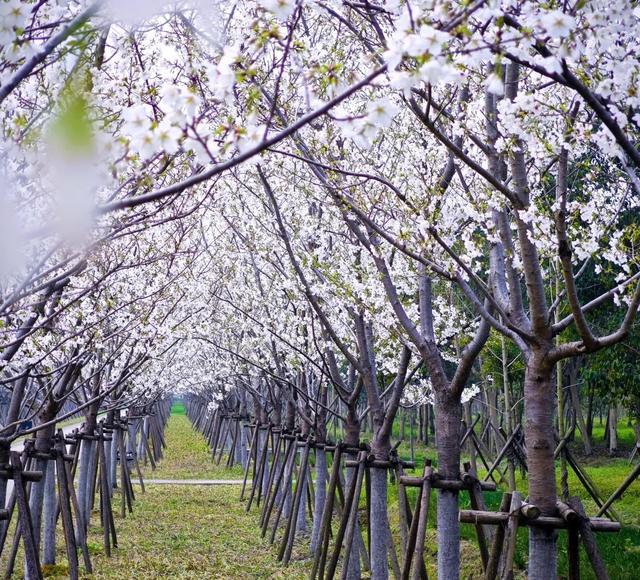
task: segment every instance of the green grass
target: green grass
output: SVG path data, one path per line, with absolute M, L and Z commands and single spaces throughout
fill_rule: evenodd
M 144 469 L 144 477 L 158 479 L 243 479 L 243 470 L 239 464 L 230 469 L 226 469 L 226 456 L 217 466 L 213 460 L 205 439 L 200 434 L 195 432 L 187 416 L 183 413 L 178 405 L 174 405 L 165 435 L 167 447 L 165 451 L 165 456 L 153 472 L 148 464 Z M 178 406 L 176 415 L 172 412 Z
M 191 579 L 214 578 L 300 578 L 308 575 L 307 561 L 294 561 L 287 569 L 277 564 L 276 549 L 260 538 L 256 512 L 247 514 L 239 497 L 239 487 L 189 486 L 149 486 L 145 495 L 139 494 L 132 515 L 116 522 L 121 546 L 110 560 L 103 553 L 99 528 L 92 531 L 94 551 L 93 563 L 96 571 L 92 577 L 98 579 L 153 578 L 178 578 Z
M 137 486 L 133 513 L 122 519 L 114 513 L 119 544 L 109 559 L 104 554 L 101 529 L 98 525 L 99 515 L 94 511 L 89 541 L 94 573 L 83 578 L 113 580 L 137 578 L 144 579 L 295 579 L 308 577 L 311 563 L 306 544 L 295 544 L 291 564 L 285 568 L 277 563 L 277 543 L 272 546 L 260 538 L 257 509 L 246 514 L 245 503 L 239 500 L 240 486 L 193 486 L 149 485 L 144 495 Z M 211 459 L 204 439 L 194 431 L 185 415 L 180 413 L 171 416 L 166 432 L 167 447 L 164 458 L 154 476 L 181 479 L 195 477 L 236 478 L 237 471 L 210 467 Z M 69 576 L 63 545 L 58 547 L 60 564 L 46 569 L 44 576 L 61 580 Z M 115 495 L 114 506 L 119 506 L 119 495 Z
M 628 424 L 628 420 L 625 417 L 618 422 L 617 432 L 618 450 L 625 455 L 630 451 L 635 443 L 635 435 L 634 428 Z M 592 430 L 592 440 L 593 446 L 596 451 L 605 452 L 608 450 L 608 441 L 604 439 L 605 429 L 605 422 L 600 422 L 596 417 Z M 576 434 L 575 446 L 578 451 L 583 450 L 582 437 L 578 428 Z
M 123 520 L 116 514 L 116 524 L 120 545 L 110 560 L 103 554 L 101 530 L 97 525 L 98 514 L 94 513 L 90 534 L 90 543 L 95 573 L 84 578 L 109 579 L 146 578 L 301 578 L 308 576 L 311 563 L 306 544 L 296 544 L 291 564 L 286 569 L 277 563 L 277 546 L 271 546 L 259 537 L 259 511 L 255 506 L 248 514 L 239 498 L 239 486 L 210 487 L 150 486 L 143 495 L 136 485 L 137 498 L 133 512 Z M 241 468 L 225 469 L 225 457 L 219 466 L 214 465 L 204 438 L 194 431 L 181 405 L 175 404 L 166 432 L 167 448 L 163 459 L 155 473 L 145 467 L 145 477 L 187 479 L 192 478 L 241 479 Z M 612 579 L 638 578 L 640 567 L 640 482 L 636 481 L 615 506 L 625 525 L 620 534 L 598 534 L 598 543 Z M 625 459 L 598 456 L 581 461 L 604 495 L 608 496 L 632 469 Z M 473 526 L 462 524 L 461 578 L 479 578 L 480 560 Z M 430 577 L 436 577 L 436 496 L 432 494 L 425 554 Z M 527 532 L 521 529 L 518 536 L 518 547 L 515 560 L 517 578 L 524 578 L 527 558 Z M 389 509 L 392 532 L 399 550 L 397 486 L 390 484 L 388 494 Z M 567 577 L 566 534 L 561 532 L 559 539 L 559 574 L 562 579 Z M 60 565 L 46 569 L 46 577 L 62 579 L 67 575 L 63 546 L 59 546 Z M 572 474 L 569 483 L 571 493 L 582 497 L 589 513 L 594 513 L 594 506 Z M 424 456 L 435 459 L 435 450 L 416 444 L 417 473 L 421 472 Z M 485 493 L 488 509 L 497 510 L 501 492 Z M 581 577 L 588 579 L 594 577 L 583 551 L 581 557 Z M 459 500 L 462 508 L 469 508 L 468 494 L 462 493 Z M 408 488 L 410 503 L 415 504 L 417 488 Z M 400 456 L 409 457 L 408 443 L 400 446 Z M 526 481 L 518 478 L 518 488 L 526 495 Z M 119 506 L 119 497 L 115 497 L 113 505 Z

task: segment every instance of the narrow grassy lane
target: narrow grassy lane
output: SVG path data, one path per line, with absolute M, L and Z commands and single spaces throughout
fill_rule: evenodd
M 165 434 L 167 446 L 164 457 L 154 472 L 148 465 L 144 470 L 145 477 L 160 479 L 239 479 L 243 477 L 242 469 L 238 464 L 230 469 L 226 468 L 224 459 L 218 466 L 213 462 L 205 439 L 194 431 L 188 418 L 183 414 L 172 414 Z
M 287 569 L 277 565 L 277 547 L 261 539 L 258 524 L 258 512 L 246 513 L 244 503 L 239 501 L 240 486 L 190 486 L 157 485 L 148 487 L 144 495 L 136 485 L 136 500 L 133 513 L 123 520 L 116 514 L 116 524 L 120 546 L 109 560 L 103 553 L 101 530 L 96 524 L 91 527 L 91 545 L 94 574 L 84 578 L 107 579 L 193 579 L 302 578 L 308 576 L 310 563 L 306 558 L 294 560 Z M 171 415 L 166 433 L 168 447 L 161 464 L 154 473 L 148 466 L 145 470 L 147 477 L 179 479 L 221 478 L 238 479 L 241 475 L 240 469 L 229 470 L 213 465 L 204 439 L 193 430 L 185 415 Z M 60 566 L 49 570 L 48 577 L 61 578 L 66 577 L 66 567 Z M 100 516 L 94 513 L 94 525 Z

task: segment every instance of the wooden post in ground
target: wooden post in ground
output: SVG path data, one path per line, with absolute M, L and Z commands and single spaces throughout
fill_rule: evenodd
M 423 482 L 421 492 L 421 507 L 420 512 L 413 517 L 418 520 L 416 538 L 416 543 L 413 560 L 413 569 L 412 580 L 420 580 L 422 571 L 421 565 L 424 560 L 424 548 L 426 536 L 426 532 L 431 494 L 431 485 L 432 469 L 429 460 L 426 460 L 423 475 Z
M 349 486 L 343 502 L 343 511 L 341 521 L 336 535 L 333 553 L 328 565 L 326 579 L 333 579 L 337 566 L 350 515 L 351 508 L 356 488 L 358 474 L 354 473 Z M 348 560 L 345 555 L 345 568 L 348 564 Z
M 245 469 L 242 487 L 240 496 L 240 500 L 243 500 L 245 492 L 248 475 L 252 462 L 251 460 L 253 455 L 254 459 L 256 454 L 256 443 L 258 432 L 258 427 L 256 423 L 254 430 L 251 440 L 251 442 L 247 462 Z M 253 464 L 254 468 L 254 477 L 255 475 L 255 458 Z
M 301 504 L 305 500 L 302 496 L 307 476 L 307 471 L 311 440 L 307 439 L 301 459 L 297 477 L 293 504 L 290 512 L 286 530 L 282 542 L 278 558 L 285 566 L 288 565 L 291 555 L 297 526 L 298 514 Z
M 463 466 L 465 471 L 463 475 L 463 479 L 469 486 L 469 491 L 470 501 L 472 509 L 481 510 L 485 510 L 486 508 L 479 481 L 476 475 L 475 471 L 472 467 L 470 462 L 465 462 Z M 489 557 L 488 544 L 491 540 L 492 532 L 480 524 L 476 524 L 476 532 L 483 568 L 483 572 L 486 572 Z
M 270 544 L 274 543 L 276 534 L 280 520 L 284 511 L 287 499 L 287 497 L 291 491 L 291 483 L 293 479 L 293 474 L 295 469 L 295 465 L 297 446 L 297 439 L 295 436 L 292 442 L 292 450 L 290 459 L 286 469 L 284 481 L 283 493 L 281 497 L 281 502 L 279 506 L 273 526 L 270 538 Z
M 331 529 L 331 522 L 336 494 L 336 488 L 339 478 L 341 466 L 342 446 L 339 441 L 336 445 L 333 456 L 333 462 L 328 491 L 321 522 L 319 542 L 318 541 L 319 549 L 316 553 L 314 559 L 313 568 L 311 574 L 311 580 L 315 580 L 316 576 L 321 579 L 323 579 Z
M 505 525 L 498 525 L 497 529 L 494 535 L 492 547 L 485 573 L 485 580 L 494 580 L 497 576 L 499 563 L 504 541 L 505 529 Z M 508 512 L 511 501 L 511 492 L 503 494 L 500 507 L 498 512 Z
M 290 459 L 291 450 L 295 448 L 295 444 L 293 439 L 288 439 L 281 463 L 278 467 L 278 472 L 273 485 L 268 501 L 265 501 L 265 507 L 263 514 L 261 537 L 265 537 L 273 510 L 276 504 L 286 469 Z M 281 435 L 280 440 L 284 439 Z
M 38 550 L 26 490 L 26 485 L 23 477 L 22 464 L 19 453 L 12 451 L 10 456 L 14 482 L 19 519 L 19 523 L 24 546 L 26 570 L 31 580 L 42 580 L 42 575 Z
M 585 513 L 584 508 L 579 498 L 573 497 L 568 499 L 568 504 L 577 512 L 580 517 L 578 521 L 578 525 L 584 548 L 590 561 L 591 565 L 598 580 L 608 580 L 609 576 L 603 561 L 600 555 L 595 537 Z
M 358 523 L 358 507 L 365 469 L 366 452 L 362 451 L 359 455 L 357 472 L 354 474 L 355 486 L 347 521 L 347 532 L 344 547 L 344 557 L 343 566 L 341 574 L 341 580 L 346 580 L 348 573 L 348 563 L 350 558 L 353 545 L 353 541 Z
M 66 468 L 64 464 L 65 460 L 64 455 L 64 441 L 59 441 L 56 446 L 56 457 L 55 461 L 57 474 L 57 483 L 60 513 L 62 522 L 66 548 L 67 558 L 69 566 L 69 575 L 72 580 L 77 580 L 79 576 L 77 548 L 74 528 L 72 519 L 70 498 L 68 492 Z
M 512 580 L 514 574 L 513 571 L 514 558 L 516 549 L 518 525 L 522 500 L 520 493 L 515 490 L 512 494 L 509 512 L 509 519 L 506 528 L 504 542 L 503 558 L 501 568 L 501 578 L 504 580 Z

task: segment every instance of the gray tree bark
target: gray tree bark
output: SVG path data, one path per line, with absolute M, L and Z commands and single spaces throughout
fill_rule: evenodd
M 370 473 L 371 496 L 370 501 L 370 506 L 371 552 L 370 557 L 372 578 L 383 580 L 387 580 L 389 576 L 388 572 L 389 568 L 388 563 L 388 548 L 389 526 L 387 511 L 387 469 L 371 468 Z
M 554 453 L 555 447 L 554 422 L 555 408 L 555 386 L 553 378 L 553 365 L 545 362 L 543 355 L 534 351 L 528 362 L 525 373 L 525 433 L 529 470 L 529 501 L 540 508 L 544 516 L 555 513 L 557 496 Z M 546 580 L 557 577 L 557 561 L 556 546 L 557 534 L 553 531 L 531 526 L 529 530 L 529 563 L 528 576 L 529 580 Z
M 438 490 L 437 511 L 438 572 L 438 580 L 458 580 L 460 565 L 460 533 L 458 517 L 458 493 L 446 490 Z M 436 394 L 438 412 L 436 418 L 438 472 L 444 479 L 460 479 L 460 456 L 459 435 L 462 411 L 462 404 L 456 401 L 447 393 Z
M 326 453 L 324 449 L 316 449 L 316 459 L 315 472 L 316 476 L 315 489 L 314 514 L 310 547 L 311 553 L 314 554 L 318 548 L 318 545 L 322 515 L 326 501 L 328 471 L 327 466 Z
M 47 461 L 47 470 L 45 479 L 44 500 L 44 547 L 42 564 L 47 565 L 55 564 L 56 538 L 56 520 L 57 513 L 56 490 L 56 482 L 55 463 L 52 461 Z

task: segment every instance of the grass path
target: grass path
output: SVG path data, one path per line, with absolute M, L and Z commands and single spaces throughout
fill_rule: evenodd
M 226 456 L 218 466 L 213 462 L 205 439 L 199 434 L 195 432 L 188 418 L 182 414 L 172 414 L 165 434 L 167 446 L 164 457 L 154 472 L 148 465 L 144 470 L 145 477 L 156 479 L 243 479 L 243 472 L 241 466 L 237 465 L 230 469 L 226 469 Z
M 262 579 L 271 578 L 296 579 L 308 577 L 311 561 L 298 555 L 286 569 L 277 564 L 277 546 L 271 546 L 260 538 L 257 509 L 246 514 L 244 503 L 239 501 L 240 486 L 163 486 L 148 486 L 144 495 L 137 486 L 133 513 L 123 520 L 116 514 L 116 525 L 120 546 L 109 559 L 103 554 L 101 528 L 92 524 L 90 546 L 95 573 L 84 578 L 107 579 Z M 164 458 L 156 471 L 146 470 L 146 475 L 156 478 L 192 479 L 197 478 L 238 479 L 238 472 L 213 465 L 204 439 L 194 431 L 185 415 L 172 415 L 166 431 L 167 445 Z M 47 577 L 66 578 L 66 565 L 48 569 Z M 98 514 L 94 513 L 93 522 L 97 523 Z M 114 504 L 119 505 L 117 497 Z

